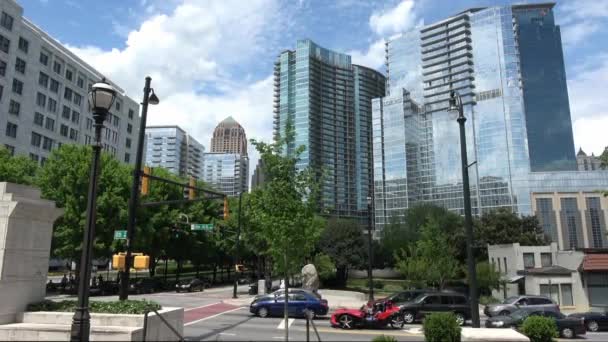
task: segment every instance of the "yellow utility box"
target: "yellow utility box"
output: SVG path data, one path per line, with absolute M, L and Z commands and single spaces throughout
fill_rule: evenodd
M 134 258 L 133 268 L 138 269 L 149 269 L 150 257 L 146 255 L 136 255 Z
M 115 269 L 124 269 L 125 265 L 125 254 L 121 253 L 113 255 L 112 262 L 112 268 Z

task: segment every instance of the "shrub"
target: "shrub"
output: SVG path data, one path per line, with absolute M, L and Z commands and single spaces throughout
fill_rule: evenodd
M 531 316 L 526 318 L 521 327 L 520 331 L 529 338 L 531 342 L 551 342 L 556 337 L 558 337 L 557 325 L 554 319 L 547 317 L 535 316 Z
M 423 325 L 423 329 L 425 337 L 425 341 L 430 342 L 461 342 L 461 329 L 457 322 L 454 313 L 434 313 L 425 317 Z
M 383 289 L 385 285 L 383 281 L 377 280 L 373 280 L 373 285 L 374 289 Z M 369 288 L 369 281 L 366 281 L 366 287 Z
M 152 308 L 156 310 L 160 310 L 161 306 L 154 302 L 143 300 L 128 300 L 124 301 L 107 301 L 109 302 L 93 301 L 90 302 L 90 313 L 127 314 L 143 314 Z M 47 300 L 41 302 L 28 305 L 27 307 L 27 311 L 47 311 L 70 312 L 74 312 L 77 305 L 77 301 L 71 300 L 66 300 L 58 302 Z
M 499 303 L 501 301 L 496 298 L 492 296 L 481 296 L 479 299 L 479 304 L 484 305 Z
M 381 336 L 377 336 L 371 341 L 374 342 L 396 342 L 398 341 L 395 337 L 391 336 L 383 335 L 379 335 Z

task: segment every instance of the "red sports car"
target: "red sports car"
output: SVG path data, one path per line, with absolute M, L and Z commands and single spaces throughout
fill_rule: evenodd
M 363 306 L 359 309 L 348 309 L 344 308 L 336 310 L 332 315 L 330 321 L 333 327 L 339 327 L 343 329 L 364 328 L 383 328 L 390 324 L 392 328 L 397 329 L 402 328 L 404 324 L 403 318 L 400 313 L 400 309 L 391 302 L 388 301 L 383 303 L 374 303 L 373 307 L 367 306 Z

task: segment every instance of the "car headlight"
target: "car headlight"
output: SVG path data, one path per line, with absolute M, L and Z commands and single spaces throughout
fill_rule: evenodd
M 498 327 L 502 327 L 504 324 L 504 322 L 502 321 L 496 321 L 492 322 L 492 325 Z

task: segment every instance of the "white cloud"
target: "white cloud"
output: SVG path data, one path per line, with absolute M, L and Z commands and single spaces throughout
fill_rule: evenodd
M 562 40 L 566 46 L 570 46 L 578 44 L 582 42 L 587 38 L 603 29 L 606 25 L 606 19 L 608 19 L 608 0 L 587 1 L 583 4 L 579 1 L 570 0 L 559 3 L 557 17 L 562 27 Z
M 370 16 L 369 23 L 371 29 L 378 35 L 390 35 L 408 30 L 416 25 L 417 19 L 414 6 L 416 2 L 413 0 L 402 0 L 396 7 L 383 11 L 376 11 Z
M 355 50 L 347 52 L 347 54 L 350 54 L 352 58 L 352 63 L 357 64 L 376 69 L 381 69 L 384 64 L 385 60 L 385 39 L 380 39 L 375 41 L 368 47 L 367 51 L 363 52 Z
M 231 114 L 244 127 L 249 138 L 271 139 L 272 127 L 272 76 L 259 80 L 253 80 L 247 75 L 232 75 L 236 67 L 241 67 L 268 51 L 274 51 L 280 27 L 285 20 L 278 3 L 273 0 L 223 0 L 209 1 L 185 0 L 169 14 L 157 14 L 143 21 L 139 28 L 128 33 L 125 48 L 106 51 L 94 46 L 69 48 L 123 88 L 129 96 L 139 101 L 145 76 L 152 76 L 152 85 L 161 101 L 159 105 L 151 107 L 148 119 L 148 125 L 171 124 L 179 125 L 208 148 L 213 129 L 220 121 Z M 141 5 L 154 6 L 148 1 L 141 1 Z M 268 62 L 269 66 L 268 74 L 272 72 L 272 64 Z M 256 167 L 254 159 L 250 168 Z

